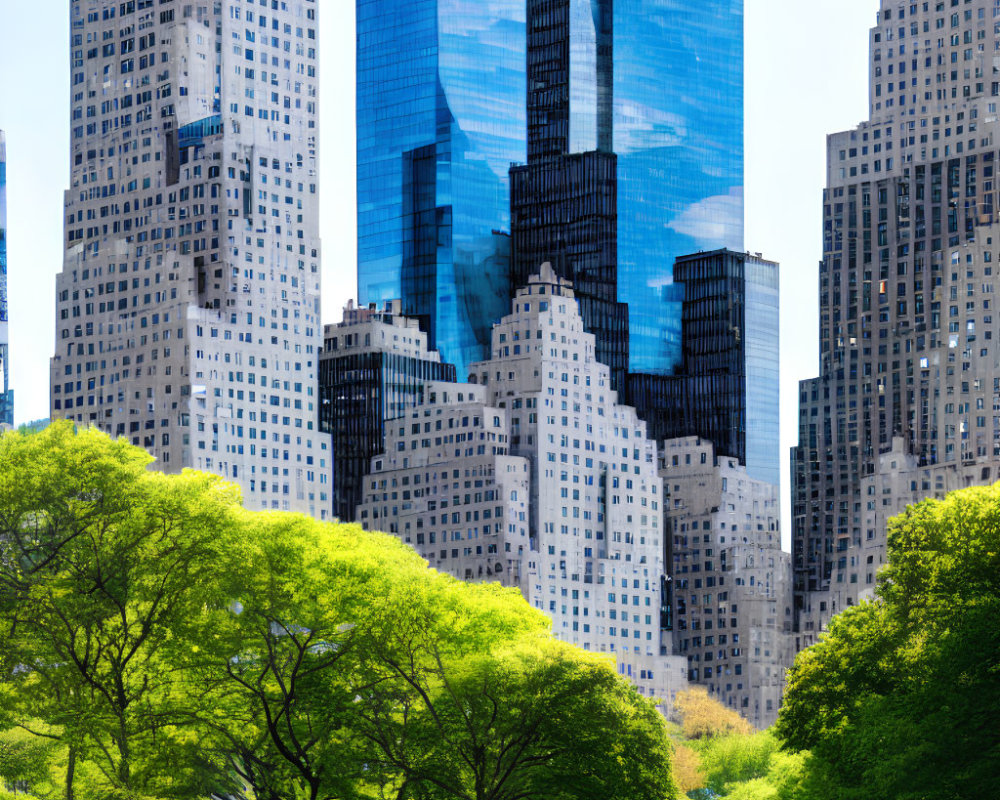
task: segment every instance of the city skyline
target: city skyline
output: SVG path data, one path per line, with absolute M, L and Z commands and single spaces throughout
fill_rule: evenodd
M 817 3 L 810 20 L 796 21 L 792 3 L 746 2 L 747 42 L 747 247 L 764 250 L 783 265 L 783 327 L 810 333 L 783 337 L 785 368 L 783 376 L 783 446 L 794 441 L 794 394 L 788 387 L 812 372 L 808 365 L 816 361 L 815 329 L 816 303 L 815 265 L 820 255 L 823 138 L 828 131 L 845 129 L 864 115 L 864 53 L 868 29 L 874 24 L 877 2 Z M 52 276 L 58 267 L 60 197 L 69 180 L 62 158 L 40 158 L 37 139 L 68 138 L 69 124 L 63 101 L 68 93 L 65 77 L 66 34 L 32 37 L 30 17 L 18 8 L 8 29 L 24 31 L 20 39 L 51 50 L 28 95 L 23 86 L 5 80 L 0 97 L 0 126 L 7 127 L 11 185 L 11 264 L 31 264 L 30 278 L 15 267 L 11 279 L 13 362 L 13 384 L 18 393 L 17 422 L 44 416 L 47 405 L 46 363 L 37 356 L 51 351 Z M 321 133 L 325 146 L 321 160 L 321 232 L 324 237 L 324 322 L 332 322 L 353 289 L 354 210 L 353 125 L 344 124 L 342 111 L 353 104 L 353 7 L 325 5 L 320 16 L 321 37 L 325 42 L 321 55 Z M 859 56 L 843 58 L 845 99 L 837 106 L 834 86 L 817 83 L 825 71 L 821 67 L 848 43 L 852 43 Z M 776 93 L 778 97 L 799 93 L 794 118 L 769 105 Z M 779 37 L 789 44 L 780 56 L 764 44 L 768 37 Z M 791 67 L 795 59 L 818 65 L 814 72 Z M 5 59 L 19 52 L 17 45 L 4 40 Z M 25 119 L 44 130 L 26 137 Z M 815 29 L 834 33 L 816 46 Z M 800 226 L 789 222 L 802 216 L 812 220 Z M 30 316 L 16 312 L 19 306 L 33 309 Z M 15 74 L 4 60 L 4 75 Z M 24 113 L 9 114 L 10 107 L 22 108 Z M 68 152 L 58 145 L 49 154 Z M 31 97 L 43 99 L 40 110 Z

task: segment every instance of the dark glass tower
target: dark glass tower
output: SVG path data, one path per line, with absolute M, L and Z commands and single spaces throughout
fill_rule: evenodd
M 617 161 L 612 149 L 613 53 L 612 0 L 529 0 L 527 4 L 527 98 L 528 164 L 511 168 L 512 296 L 545 261 L 551 262 L 558 276 L 572 281 L 586 329 L 596 335 L 596 359 L 610 367 L 613 388 L 623 390 L 628 364 L 628 307 L 618 301 L 617 258 Z
M 777 322 L 779 307 L 779 266 L 756 255 L 723 250 L 680 257 L 674 265 L 674 277 L 682 291 L 682 367 L 675 376 L 633 375 L 630 388 L 638 405 L 649 411 L 647 422 L 650 436 L 658 441 L 694 435 L 712 441 L 718 454 L 737 458 L 751 477 L 777 486 L 779 482 L 779 338 Z
M 333 436 L 334 488 L 334 513 L 342 522 L 354 521 L 357 507 L 363 499 L 364 479 L 369 473 L 372 458 L 384 452 L 385 428 L 388 421 L 401 417 L 410 409 L 423 402 L 423 387 L 429 381 L 456 382 L 455 365 L 442 363 L 437 353 L 427 350 L 427 335 L 418 329 L 416 321 L 399 315 L 400 305 L 397 301 L 383 309 L 347 307 L 341 324 L 324 326 L 324 350 L 320 357 L 321 430 Z
M 6 231 L 7 218 L 6 211 L 6 149 L 4 132 L 0 130 L 0 425 L 13 425 L 13 391 L 10 387 L 9 360 L 9 339 L 8 316 Z

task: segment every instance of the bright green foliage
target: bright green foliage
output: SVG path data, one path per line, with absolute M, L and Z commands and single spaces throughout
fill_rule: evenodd
M 462 583 L 436 572 L 396 538 L 288 514 L 244 511 L 236 488 L 212 476 L 188 471 L 174 477 L 148 471 L 149 456 L 123 442 L 57 423 L 41 433 L 0 435 L 0 719 L 5 727 L 37 717 L 58 776 L 57 791 L 70 800 L 136 800 L 225 796 L 241 800 L 531 800 L 584 800 L 664 800 L 674 796 L 665 722 L 604 659 L 553 640 L 546 617 L 529 607 L 514 589 Z M 42 775 L 21 770 L 35 794 L 44 789 Z
M 677 782 L 691 800 L 842 800 L 838 794 L 829 792 L 822 765 L 816 765 L 808 753 L 790 753 L 781 750 L 779 742 L 772 731 L 757 732 L 747 723 L 698 687 L 680 694 L 674 708 L 676 723 L 673 732 L 675 750 L 674 765 Z
M 0 732 L 0 786 L 6 785 L 15 787 L 23 792 L 30 788 L 38 794 L 44 793 L 49 787 L 53 763 L 58 757 L 59 746 L 54 740 L 32 734 L 22 729 L 16 728 Z
M 443 648 L 431 648 L 432 659 L 416 671 L 409 666 L 412 661 L 386 657 L 396 679 L 364 693 L 363 711 L 368 724 L 366 731 L 379 745 L 384 765 L 405 775 L 405 797 L 492 800 L 511 798 L 558 800 L 599 797 L 614 800 L 661 800 L 674 795 L 665 722 L 653 706 L 617 676 L 607 658 L 589 654 L 539 635 L 521 642 L 457 659 Z
M 1000 614 L 1000 485 L 954 492 L 942 501 L 924 501 L 891 521 L 889 529 L 889 564 L 880 575 L 877 600 L 849 610 L 832 620 L 828 636 L 796 659 L 778 726 L 779 735 L 792 747 L 812 750 L 811 770 L 825 777 L 833 796 L 846 799 L 878 797 L 890 800 L 957 800 L 968 797 L 1000 797 Z
M 749 735 L 730 735 L 718 737 L 708 740 L 703 747 L 701 764 L 707 786 L 720 793 L 724 787 L 765 777 L 768 773 L 771 761 L 779 746 L 773 735 L 768 732 Z
M 150 457 L 121 439 L 115 443 L 97 431 L 74 432 L 70 423 L 55 423 L 39 434 L 7 433 L 0 440 L 0 653 L 3 657 L 7 696 L 61 731 L 74 765 L 78 757 L 95 763 L 104 775 L 107 786 L 133 790 L 160 788 L 165 795 L 189 796 L 200 787 L 187 782 L 190 764 L 174 762 L 166 785 L 142 769 L 148 755 L 154 760 L 171 728 L 184 719 L 192 703 L 179 674 L 171 669 L 169 655 L 186 624 L 217 599 L 212 597 L 239 497 L 236 489 L 211 476 L 192 472 L 170 477 L 145 470 Z

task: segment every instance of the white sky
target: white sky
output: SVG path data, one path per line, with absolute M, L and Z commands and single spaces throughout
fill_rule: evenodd
M 797 437 L 797 381 L 817 375 L 817 263 L 821 257 L 822 191 L 825 180 L 825 134 L 851 128 L 867 116 L 867 41 L 879 5 L 878 0 L 746 0 L 746 247 L 782 264 L 781 328 L 783 504 L 788 507 L 788 451 Z M 62 196 L 69 179 L 68 1 L 64 0 L 0 0 L 0 126 L 7 134 L 8 178 L 8 257 L 12 376 L 17 423 L 48 416 L 48 365 L 54 342 L 54 277 L 62 265 Z M 354 85 L 354 0 L 320 0 L 321 82 L 321 232 L 323 239 L 323 315 L 326 322 L 339 319 L 341 307 L 356 289 Z M 785 511 L 784 538 L 787 546 L 791 519 Z

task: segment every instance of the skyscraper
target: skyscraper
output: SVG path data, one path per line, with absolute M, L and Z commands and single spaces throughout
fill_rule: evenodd
M 802 646 L 811 643 L 830 617 L 872 591 L 885 551 L 885 518 L 903 500 L 910 502 L 957 487 L 991 482 L 1000 477 L 1000 358 L 995 337 L 994 265 L 1000 251 L 1000 222 L 995 191 L 1000 87 L 993 60 L 1000 42 L 994 1 L 952 2 L 883 3 L 870 36 L 870 116 L 855 129 L 828 136 L 827 185 L 823 195 L 824 237 L 820 276 L 820 376 L 800 385 L 799 444 L 793 452 L 793 556 L 797 621 Z
M 0 129 L 0 426 L 13 424 L 13 391 L 10 386 L 8 309 L 6 229 L 7 225 L 6 190 L 6 145 L 4 132 Z
M 645 426 L 632 409 L 620 403 L 610 385 L 610 371 L 595 359 L 596 338 L 584 329 L 573 289 L 546 263 L 518 292 L 508 313 L 493 328 L 491 357 L 472 366 L 472 384 L 438 384 L 425 393 L 425 402 L 387 424 L 386 455 L 374 458 L 359 519 L 370 529 L 388 530 L 414 546 L 437 568 L 468 580 L 496 580 L 519 587 L 529 602 L 552 619 L 555 636 L 592 651 L 614 654 L 619 672 L 634 681 L 642 693 L 668 702 L 685 681 L 685 660 L 673 655 L 671 634 L 661 628 L 664 568 L 663 490 L 653 442 L 645 437 Z
M 753 479 L 778 487 L 780 474 L 779 431 L 779 334 L 776 322 L 779 311 L 779 265 L 754 254 L 721 250 L 678 257 L 673 272 L 682 295 L 682 360 L 676 375 L 632 375 L 630 401 L 645 417 L 651 437 L 658 441 L 696 435 L 712 442 L 718 455 L 737 458 Z
M 665 441 L 660 452 L 668 535 L 672 538 L 671 583 L 674 605 L 674 634 L 678 653 L 687 658 L 689 682 L 704 686 L 723 703 L 740 712 L 760 730 L 773 724 L 778 712 L 786 672 L 792 661 L 792 595 L 790 555 L 781 550 L 779 490 L 775 483 L 753 479 L 735 458 L 720 457 L 710 442 L 692 437 Z
M 401 299 L 403 314 L 417 318 L 444 360 L 456 364 L 460 379 L 466 378 L 468 364 L 485 355 L 492 323 L 507 310 L 510 250 L 508 171 L 511 163 L 525 161 L 525 0 L 405 0 L 357 0 L 358 260 L 358 289 L 360 305 Z
M 722 247 L 743 250 L 743 0 L 616 0 L 533 0 L 542 37 L 570 36 L 539 48 L 540 60 L 528 62 L 525 0 L 413 0 L 358 0 L 358 101 L 359 299 L 364 304 L 402 298 L 404 314 L 419 316 L 445 360 L 456 363 L 460 379 L 470 363 L 489 352 L 489 326 L 504 314 L 509 297 L 526 274 L 511 276 L 508 166 L 529 161 L 523 177 L 542 223 L 567 210 L 583 195 L 593 204 L 566 227 L 564 250 L 586 260 L 591 289 L 579 283 L 584 308 L 591 293 L 609 308 L 627 303 L 630 370 L 669 375 L 680 362 L 680 295 L 672 283 L 673 259 L 683 254 Z M 544 182 L 546 172 L 530 163 L 567 153 L 566 168 Z M 616 268 L 617 296 L 603 299 L 613 261 Z M 539 73 L 546 85 L 526 84 L 526 69 Z M 533 258 L 535 245 L 526 239 L 521 250 Z M 620 337 L 623 326 L 616 324 L 607 333 Z M 529 129 L 539 149 L 528 150 Z
M 573 283 L 585 328 L 595 334 L 597 360 L 609 367 L 613 388 L 623 391 L 628 364 L 628 307 L 618 302 L 617 253 L 617 161 L 612 149 L 612 71 L 613 67 L 612 4 L 609 0 L 529 0 L 527 7 L 527 79 L 528 163 L 511 169 L 511 207 L 512 261 L 510 288 L 512 297 L 544 261 L 551 263 L 557 274 Z
M 238 1 L 152 4 L 151 0 L 71 0 L 71 183 L 65 197 L 65 256 L 57 284 L 56 351 L 51 363 L 51 415 L 93 425 L 147 448 L 166 472 L 195 466 L 240 483 L 248 507 L 286 509 L 328 515 L 330 457 L 328 438 L 318 432 L 318 360 L 322 345 L 317 194 L 317 2 L 293 0 L 261 5 Z
M 681 362 L 681 292 L 673 282 L 673 262 L 681 255 L 724 248 L 743 252 L 743 0 L 614 0 L 614 145 L 618 166 L 618 222 L 617 249 L 619 300 L 629 306 L 630 372 L 669 375 Z

